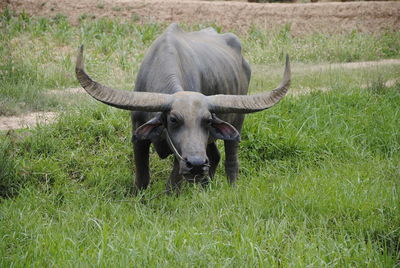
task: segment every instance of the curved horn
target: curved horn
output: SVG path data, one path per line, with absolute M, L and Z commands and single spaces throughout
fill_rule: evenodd
M 77 58 L 76 66 L 75 70 L 77 79 L 78 79 L 82 87 L 95 99 L 111 106 L 127 110 L 141 111 L 156 112 L 169 110 L 170 104 L 172 101 L 172 96 L 168 94 L 153 93 L 128 91 L 115 89 L 104 86 L 92 80 L 87 74 L 84 69 L 83 50 L 83 45 L 81 45 Z
M 284 97 L 288 90 L 290 85 L 291 79 L 291 73 L 289 57 L 287 54 L 286 59 L 285 69 L 283 79 L 280 85 L 272 91 L 258 94 L 250 95 L 219 95 L 207 96 L 209 102 L 209 106 L 210 111 L 217 113 L 250 113 L 260 111 L 271 107 L 280 101 L 280 99 Z

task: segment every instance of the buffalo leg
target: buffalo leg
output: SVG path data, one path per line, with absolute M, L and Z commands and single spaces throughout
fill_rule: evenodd
M 210 166 L 209 170 L 209 174 L 210 178 L 213 178 L 215 174 L 216 170 L 217 167 L 220 160 L 220 154 L 215 142 L 208 144 L 207 147 L 206 152 L 209 159 Z
M 135 184 L 136 190 L 140 190 L 145 189 L 148 187 L 150 181 L 149 166 L 149 153 L 150 141 L 144 140 L 146 141 L 137 141 L 133 142 L 136 173 L 136 177 Z
M 179 174 L 179 164 L 178 160 L 174 159 L 174 165 L 168 181 L 166 189 L 168 193 L 172 193 L 174 192 L 179 193 L 179 192 L 182 182 L 183 177 L 180 175 Z
M 225 151 L 225 168 L 226 174 L 231 185 L 235 185 L 238 174 L 239 167 L 238 158 L 238 152 L 239 142 L 237 141 L 224 141 Z
M 238 155 L 239 141 L 232 141 L 226 140 L 224 141 L 225 153 L 225 169 L 228 180 L 231 185 L 235 185 L 236 184 L 236 180 L 238 176 L 239 164 L 238 159 Z M 232 123 L 232 124 L 241 134 L 242 124 L 243 126 L 244 115 L 237 115 L 235 119 Z

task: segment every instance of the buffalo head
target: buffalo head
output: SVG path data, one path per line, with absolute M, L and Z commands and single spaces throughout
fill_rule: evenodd
M 168 110 L 157 114 L 158 115 L 135 130 L 135 138 L 141 140 L 155 140 L 163 136 L 166 140 L 179 161 L 180 165 L 180 173 L 186 178 L 193 179 L 197 174 L 199 178 L 208 173 L 209 161 L 207 157 L 206 150 L 207 145 L 212 139 L 235 140 L 239 140 L 240 136 L 239 132 L 230 124 L 218 118 L 210 109 L 207 97 L 200 93 L 182 91 L 174 94 Z

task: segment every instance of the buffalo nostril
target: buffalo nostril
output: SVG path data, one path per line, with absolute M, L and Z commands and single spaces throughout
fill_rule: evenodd
M 182 163 L 183 165 L 184 163 L 183 170 L 186 170 L 186 173 L 189 173 L 193 175 L 199 175 L 203 176 L 207 173 L 210 166 L 207 157 L 204 158 L 200 156 L 189 156 L 182 159 L 186 162 Z
M 209 159 L 205 158 L 194 156 L 195 157 L 191 157 L 185 158 L 186 163 L 185 163 L 187 168 L 189 169 L 191 173 L 196 174 L 200 174 L 207 170 L 208 164 L 208 160 Z
M 189 159 L 185 157 L 184 159 L 186 167 L 190 169 L 193 167 L 192 163 L 188 160 Z

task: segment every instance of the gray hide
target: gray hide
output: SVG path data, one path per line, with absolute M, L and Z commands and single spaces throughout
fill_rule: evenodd
M 83 47 L 78 56 L 76 70 L 77 78 L 88 93 L 98 100 L 115 107 L 132 111 L 133 141 L 136 170 L 136 189 L 145 189 L 150 182 L 149 167 L 149 147 L 152 142 L 160 158 L 164 158 L 171 154 L 175 154 L 174 166 L 167 186 L 168 190 L 178 189 L 183 178 L 204 184 L 208 183 L 207 175 L 212 178 L 221 157 L 215 143 L 215 139 L 223 139 L 225 148 L 225 169 L 230 183 L 234 184 L 238 174 L 238 160 L 237 153 L 244 114 L 263 110 L 272 107 L 286 94 L 290 84 L 290 64 L 287 56 L 284 77 L 281 85 L 272 91 L 248 96 L 240 96 L 247 94 L 251 73 L 250 67 L 241 54 L 241 45 L 239 39 L 232 33 L 220 34 L 211 28 L 189 33 L 182 31 L 177 24 L 171 24 L 167 29 L 152 45 L 146 55 L 138 73 L 134 92 L 121 91 L 104 86 L 90 79 L 83 69 Z

